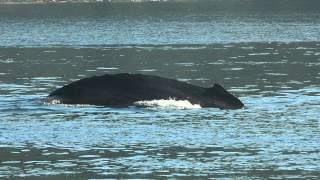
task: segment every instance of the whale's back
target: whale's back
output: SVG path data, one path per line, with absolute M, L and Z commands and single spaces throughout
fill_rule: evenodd
M 211 88 L 205 88 L 197 86 L 171 79 L 154 76 L 138 74 L 108 74 L 101 76 L 94 76 L 89 78 L 85 78 L 71 83 L 50 93 L 48 97 L 52 98 L 53 97 L 59 99 L 61 103 L 68 104 L 89 104 L 113 106 L 128 106 L 133 104 L 138 101 L 155 100 L 166 99 L 187 100 L 193 104 L 198 104 L 204 107 L 233 108 L 241 108 L 243 105 L 241 101 L 225 90 L 222 86 L 217 84 Z
M 156 76 L 149 76 L 138 74 L 121 74 L 111 75 L 107 74 L 102 76 L 96 76 L 79 80 L 71 83 L 50 93 L 49 97 L 58 97 L 63 103 L 70 104 L 93 104 L 126 106 L 134 102 L 142 100 L 165 99 L 171 98 L 184 99 L 187 97 L 193 97 L 200 93 L 204 92 L 203 88 L 171 79 L 163 78 Z

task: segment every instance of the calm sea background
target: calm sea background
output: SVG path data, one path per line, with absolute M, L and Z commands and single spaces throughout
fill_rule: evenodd
M 180 178 L 267 179 L 320 179 L 320 171 L 320 1 L 310 0 L 248 0 L 199 1 L 201 2 L 57 4 L 0 5 L 0 178 L 61 179 L 136 178 Z M 208 87 L 218 82 L 242 100 L 247 107 L 239 110 L 222 110 L 210 108 L 187 109 L 156 107 L 144 108 L 131 107 L 125 108 L 113 108 L 85 105 L 69 106 L 43 103 L 43 99 L 52 91 L 75 80 L 95 75 L 124 72 L 150 74 L 177 79 L 201 86 Z

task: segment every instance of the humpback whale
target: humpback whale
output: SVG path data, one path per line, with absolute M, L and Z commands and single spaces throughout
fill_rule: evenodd
M 130 74 L 124 73 L 122 74 L 108 74 L 86 78 L 76 81 L 57 89 L 49 94 L 47 98 L 52 99 L 57 99 L 60 103 L 67 104 L 83 104 L 102 105 L 112 107 L 127 107 L 132 105 L 136 102 L 141 101 L 170 99 L 181 100 L 186 100 L 193 104 L 197 104 L 204 108 L 209 107 L 224 109 L 238 109 L 243 107 L 244 105 L 241 101 L 226 90 L 219 84 L 214 84 L 212 87 L 208 88 L 198 86 L 172 79 L 165 78 L 157 76 L 138 74 Z

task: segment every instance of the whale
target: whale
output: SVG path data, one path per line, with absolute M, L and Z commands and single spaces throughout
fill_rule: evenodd
M 99 105 L 113 107 L 125 107 L 134 106 L 135 102 L 141 101 L 164 100 L 168 99 L 181 100 L 186 100 L 193 104 L 199 105 L 203 108 L 237 109 L 243 108 L 244 104 L 236 97 L 230 93 L 221 85 L 217 83 L 210 87 L 209 88 L 193 85 L 189 83 L 153 75 L 135 74 L 121 73 L 119 74 L 108 74 L 80 79 L 55 90 L 46 97 L 49 99 L 54 99 L 59 101 L 59 103 L 66 104 L 80 104 Z

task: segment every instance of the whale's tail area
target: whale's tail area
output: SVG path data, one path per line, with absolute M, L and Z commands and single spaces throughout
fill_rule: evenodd
M 204 93 L 203 95 L 208 99 L 209 104 L 213 103 L 214 104 L 219 107 L 225 109 L 238 109 L 244 107 L 244 104 L 236 97 L 227 91 L 224 87 L 219 84 L 213 84 L 215 85 L 210 88 L 207 88 Z

